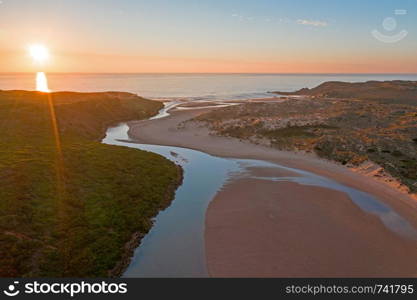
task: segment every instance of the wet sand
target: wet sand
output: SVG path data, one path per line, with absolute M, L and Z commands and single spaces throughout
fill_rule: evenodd
M 296 277 L 311 276 L 315 277 L 338 276 L 356 277 L 379 276 L 415 276 L 417 272 L 414 267 L 417 260 L 416 242 L 407 240 L 389 231 L 378 218 L 362 211 L 354 205 L 346 194 L 323 188 L 306 186 L 288 182 L 273 182 L 254 179 L 235 179 L 226 185 L 216 196 L 209 206 L 206 216 L 206 251 L 209 272 L 212 277 Z M 264 160 L 307 171 L 330 178 L 343 184 L 371 194 L 389 205 L 417 228 L 417 211 L 416 202 L 409 196 L 384 184 L 364 175 L 355 173 L 342 166 L 308 155 L 279 151 L 229 138 L 211 136 L 206 128 L 194 126 L 180 127 L 180 123 L 206 111 L 198 110 L 177 111 L 167 118 L 156 120 L 131 122 L 129 134 L 133 140 L 144 143 L 184 147 L 202 151 L 218 156 Z
M 209 206 L 206 219 L 206 254 L 209 273 L 214 277 L 408 277 L 416 275 L 415 263 L 417 259 L 416 242 L 402 238 L 388 230 L 377 217 L 364 212 L 354 204 L 346 194 L 319 187 L 305 186 L 290 182 L 275 182 L 253 179 L 240 179 L 226 185 L 216 196 Z

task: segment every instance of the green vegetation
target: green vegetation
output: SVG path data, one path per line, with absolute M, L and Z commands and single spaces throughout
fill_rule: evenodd
M 263 136 L 265 136 L 275 140 L 298 137 L 308 138 L 311 137 L 316 137 L 317 135 L 315 134 L 316 130 L 321 129 L 336 129 L 338 128 L 326 125 L 312 125 L 310 126 L 290 126 L 283 128 L 276 129 L 270 130 L 261 130 L 259 133 Z
M 168 205 L 181 179 L 180 169 L 163 157 L 152 153 L 121 147 L 101 144 L 100 140 L 104 135 L 106 127 L 116 122 L 133 119 L 145 118 L 156 114 L 161 107 L 160 103 L 144 99 L 128 93 L 58 93 L 48 94 L 19 91 L 0 92 L 0 277 L 40 276 L 63 277 L 97 277 L 117 275 L 118 271 L 112 271 L 128 254 L 125 244 L 131 240 L 134 233 L 141 236 L 149 230 L 152 224 L 151 220 L 160 210 Z M 53 120 L 49 103 L 53 103 L 59 130 L 59 144 L 55 138 Z

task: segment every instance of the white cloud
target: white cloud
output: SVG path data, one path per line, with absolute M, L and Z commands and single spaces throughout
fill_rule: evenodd
M 307 20 L 305 19 L 298 19 L 297 22 L 297 24 L 309 26 L 321 27 L 325 27 L 328 26 L 328 23 L 324 21 Z
M 255 21 L 255 17 L 242 15 L 238 14 L 233 14 L 231 15 L 233 18 L 237 18 L 239 21 L 243 21 L 241 22 L 247 21 L 252 22 L 250 21 Z

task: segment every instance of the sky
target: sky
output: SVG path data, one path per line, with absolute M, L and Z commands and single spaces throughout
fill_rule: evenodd
M 155 73 L 186 73 L 190 72 L 215 73 L 417 73 L 417 0 L 185 0 L 0 0 L 0 72 L 29 72 L 41 70 L 53 72 L 132 73 L 136 72 Z M 42 43 L 50 49 L 51 57 L 47 64 L 40 66 L 34 63 L 27 53 L 28 45 Z M 390 43 L 385 41 L 399 39 Z

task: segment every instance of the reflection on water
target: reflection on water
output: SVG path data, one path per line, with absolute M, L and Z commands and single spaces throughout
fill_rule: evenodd
M 387 228 L 396 233 L 406 238 L 417 240 L 417 231 L 411 224 L 398 214 L 389 206 L 367 193 L 343 185 L 339 183 L 321 176 L 306 171 L 298 170 L 296 171 L 303 176 L 297 177 L 257 177 L 258 179 L 272 181 L 289 181 L 298 183 L 304 185 L 308 185 L 322 187 L 346 193 L 357 206 L 364 211 L 378 216 Z M 287 170 L 294 171 L 294 169 L 281 166 L 280 167 Z M 277 167 L 274 163 L 269 167 Z
M 385 226 L 390 230 L 407 238 L 417 239 L 417 232 L 408 222 L 387 205 L 368 194 L 340 184 L 332 180 L 304 171 L 283 166 L 265 161 L 238 159 L 228 159 L 212 156 L 202 152 L 183 148 L 174 147 L 139 144 L 129 142 L 128 127 L 125 123 L 109 129 L 103 143 L 131 147 L 157 153 L 181 165 L 184 169 L 184 181 L 181 187 L 177 190 L 175 198 L 170 207 L 159 213 L 151 230 L 145 237 L 135 252 L 131 264 L 123 276 L 128 277 L 208 277 L 205 261 L 204 226 L 206 209 L 211 200 L 232 175 L 241 177 L 252 176 L 249 169 L 254 167 L 273 168 L 294 173 L 294 177 L 286 175 L 282 177 L 254 177 L 261 180 L 278 181 L 290 181 L 305 185 L 310 185 L 328 188 L 346 193 L 359 208 L 366 212 L 378 216 Z M 281 172 L 285 174 L 289 172 Z
M 36 77 L 36 91 L 45 92 L 49 93 L 50 91 L 48 87 L 48 83 L 47 78 L 44 72 L 37 72 Z
M 174 101 L 170 102 L 163 102 L 164 106 L 159 112 L 157 115 L 149 119 L 151 120 L 163 118 L 169 116 L 169 110 L 170 110 L 178 106 L 184 102 L 177 101 Z
M 181 165 L 184 170 L 184 181 L 177 191 L 175 198 L 170 207 L 159 213 L 151 230 L 142 241 L 140 246 L 136 250 L 131 264 L 125 273 L 124 277 L 207 277 L 207 271 L 205 261 L 204 230 L 205 212 L 208 204 L 228 178 L 228 173 L 236 170 L 240 167 L 233 161 L 211 156 L 202 152 L 182 148 L 137 144 L 123 142 L 119 140 L 128 140 L 127 131 L 128 125 L 122 125 L 118 127 L 109 129 L 103 143 L 126 146 L 157 153 Z

